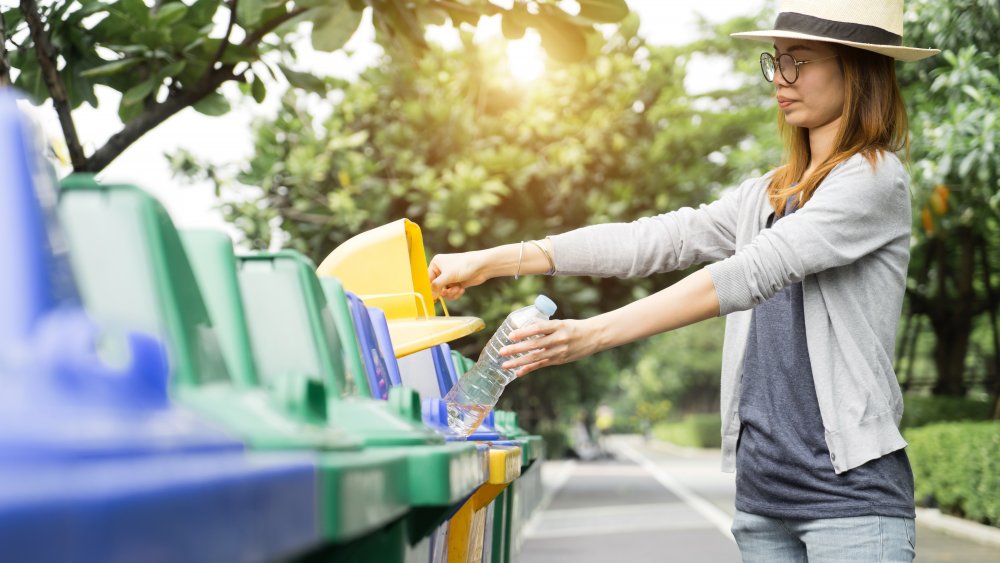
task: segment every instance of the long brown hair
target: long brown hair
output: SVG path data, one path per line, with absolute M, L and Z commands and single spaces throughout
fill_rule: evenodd
M 785 149 L 785 163 L 775 170 L 768 187 L 769 200 L 777 215 L 783 214 L 788 198 L 798 195 L 798 207 L 808 201 L 816 189 L 834 167 L 860 152 L 873 167 L 884 151 L 903 152 L 908 160 L 909 148 L 907 114 L 897 82 L 894 59 L 880 54 L 837 44 L 831 44 L 837 51 L 839 65 L 843 74 L 845 93 L 841 125 L 831 155 L 806 178 L 802 177 L 809 164 L 810 156 L 808 129 L 791 125 L 786 122 L 782 113 L 778 111 L 778 122 Z

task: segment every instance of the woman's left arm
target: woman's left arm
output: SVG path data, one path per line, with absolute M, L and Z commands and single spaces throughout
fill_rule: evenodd
M 665 289 L 613 311 L 584 320 L 551 320 L 539 322 L 513 332 L 509 337 L 515 342 L 501 350 L 502 355 L 526 354 L 505 363 L 503 367 L 510 369 L 519 368 L 517 372 L 519 377 L 545 366 L 565 364 L 617 346 L 659 333 L 669 331 L 719 315 L 719 302 L 712 278 L 704 268 Z

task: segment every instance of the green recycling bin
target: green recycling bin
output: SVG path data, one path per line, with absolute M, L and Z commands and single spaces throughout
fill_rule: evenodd
M 329 423 L 362 442 L 369 449 L 407 452 L 407 483 L 412 507 L 403 534 L 411 546 L 406 556 L 429 550 L 430 536 L 452 510 L 484 481 L 482 456 L 473 443 L 445 443 L 442 437 L 423 425 L 419 397 L 413 390 L 398 387 L 390 392 L 388 401 L 378 401 L 359 396 L 361 371 L 349 378 L 350 354 L 356 353 L 343 344 L 334 319 L 335 307 L 331 307 L 309 260 L 295 250 L 238 257 L 238 269 L 253 349 L 260 354 L 259 369 L 263 381 L 279 382 L 304 361 L 312 361 L 331 391 L 327 397 Z M 329 553 L 339 560 L 375 560 L 374 537 Z
M 398 453 L 364 450 L 361 442 L 324 423 L 325 394 L 321 382 L 298 376 L 296 383 L 282 388 L 258 387 L 251 357 L 222 354 L 240 326 L 239 312 L 214 325 L 180 239 L 163 208 L 151 196 L 132 186 L 101 186 L 89 176 L 73 176 L 65 181 L 60 196 L 59 211 L 83 298 L 95 318 L 105 326 L 144 331 L 164 338 L 171 359 L 173 391 L 180 403 L 217 422 L 255 448 L 330 452 L 322 454 L 319 488 L 323 492 L 322 517 L 324 536 L 331 541 L 349 541 L 397 520 L 409 510 L 405 486 L 406 458 Z M 113 338 L 105 352 L 114 355 Z

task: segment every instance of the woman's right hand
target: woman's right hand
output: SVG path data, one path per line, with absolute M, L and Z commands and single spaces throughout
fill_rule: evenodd
M 442 297 L 448 300 L 455 300 L 463 295 L 466 288 L 479 285 L 486 281 L 489 277 L 486 273 L 485 252 L 479 251 L 472 251 L 463 253 L 441 254 L 434 256 L 430 263 L 428 272 L 431 283 L 432 292 L 435 297 Z

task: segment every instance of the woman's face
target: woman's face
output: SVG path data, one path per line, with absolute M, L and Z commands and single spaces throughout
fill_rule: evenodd
M 834 48 L 827 43 L 795 39 L 775 38 L 773 54 L 776 60 L 781 55 L 788 53 L 797 61 L 816 61 L 798 66 L 798 78 L 790 85 L 780 72 L 775 72 L 774 81 L 779 109 L 784 113 L 785 121 L 791 125 L 809 129 L 821 127 L 834 123 L 842 115 L 844 103 L 844 81 Z M 794 70 L 786 68 L 785 73 L 794 77 Z

